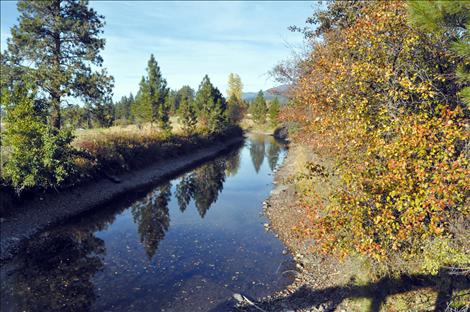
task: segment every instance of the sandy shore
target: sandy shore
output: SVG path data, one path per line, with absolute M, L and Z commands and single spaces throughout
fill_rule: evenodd
M 135 171 L 124 174 L 118 177 L 121 182 L 117 183 L 107 179 L 103 179 L 73 188 L 60 193 L 50 194 L 23 203 L 11 216 L 0 220 L 0 263 L 12 257 L 24 241 L 42 230 L 65 221 L 70 218 L 104 205 L 119 196 L 159 182 L 168 179 L 203 162 L 211 159 L 231 148 L 242 143 L 244 138 L 240 136 L 222 143 L 218 143 L 211 147 L 200 149 L 189 155 L 156 163 Z

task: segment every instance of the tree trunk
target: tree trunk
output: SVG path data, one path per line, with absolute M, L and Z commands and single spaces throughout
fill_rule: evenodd
M 60 96 L 52 95 L 51 106 L 52 110 L 51 115 L 51 126 L 55 128 L 60 129 L 61 127 L 61 117 L 60 100 Z
M 53 66 L 55 71 L 55 75 L 60 76 L 62 74 L 61 70 L 60 61 L 61 49 L 60 26 L 60 10 L 61 0 L 55 0 L 53 4 L 54 13 L 55 17 L 54 24 L 54 49 Z M 59 77 L 55 77 L 52 88 L 51 97 L 51 124 L 53 128 L 60 129 L 61 127 L 61 95 L 60 90 L 61 86 Z

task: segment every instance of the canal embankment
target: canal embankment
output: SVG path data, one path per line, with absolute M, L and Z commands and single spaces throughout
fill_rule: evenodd
M 192 153 L 160 161 L 142 168 L 121 174 L 110 179 L 109 176 L 58 192 L 49 192 L 21 202 L 8 216 L 0 220 L 0 263 L 12 257 L 24 241 L 41 231 L 49 227 L 60 223 L 72 217 L 92 210 L 104 205 L 123 194 L 134 191 L 152 185 L 176 175 L 197 165 L 213 158 L 236 145 L 242 144 L 244 137 L 240 131 L 239 135 L 214 141 L 212 145 L 199 148 L 195 147 Z

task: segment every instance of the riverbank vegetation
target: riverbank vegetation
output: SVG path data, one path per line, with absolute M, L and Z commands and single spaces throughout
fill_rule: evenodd
M 12 28 L 7 50 L 1 56 L 2 77 L 1 81 L 3 126 L 1 139 L 2 155 L 1 171 L 2 184 L 13 188 L 19 193 L 29 190 L 47 190 L 70 186 L 85 180 L 111 174 L 145 165 L 152 161 L 168 158 L 236 136 L 241 136 L 241 130 L 237 125 L 243 114 L 241 98 L 236 95 L 227 101 L 206 74 L 196 92 L 186 85 L 177 91 L 170 90 L 154 55 L 150 55 L 145 74 L 139 84 L 139 90 L 135 97 L 131 94 L 115 104 L 112 100 L 113 78 L 102 67 L 101 51 L 106 41 L 101 37 L 105 18 L 89 7 L 87 2 L 54 0 L 38 2 L 18 1 L 19 23 Z M 112 126 L 122 126 L 113 130 L 99 130 Z M 98 129 L 92 131 L 81 128 Z
M 277 97 L 269 101 L 265 99 L 264 94 L 262 90 L 260 90 L 255 98 L 246 106 L 248 107 L 246 111 L 247 113 L 243 119 L 240 124 L 242 128 L 247 129 L 250 131 L 269 134 L 273 134 L 275 130 L 279 124 L 279 117 L 281 105 Z
M 314 240 L 310 251 L 344 259 L 359 259 L 363 264 L 360 270 L 372 280 L 387 275 L 412 274 L 437 274 L 448 267 L 467 276 L 470 263 L 470 200 L 469 135 L 470 131 L 469 108 L 469 78 L 470 50 L 468 29 L 470 20 L 469 2 L 335 1 L 328 4 L 326 10 L 316 13 L 309 19 L 306 27 L 291 27 L 295 31 L 301 31 L 310 44 L 309 52 L 300 62 L 280 64 L 274 71 L 282 81 L 290 80 L 294 97 L 282 113 L 282 119 L 295 124 L 290 130 L 291 140 L 306 147 L 318 156 L 314 161 L 307 162 L 292 179 L 298 186 L 298 205 L 303 207 L 306 219 L 294 230 L 306 240 Z M 458 307 L 468 300 L 468 295 L 453 303 Z

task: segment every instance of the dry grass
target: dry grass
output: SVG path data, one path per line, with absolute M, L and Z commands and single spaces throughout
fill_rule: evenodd
M 273 134 L 276 127 L 272 126 L 269 120 L 269 118 L 267 118 L 267 120 L 264 124 L 260 124 L 256 122 L 252 119 L 250 114 L 248 114 L 240 121 L 240 126 L 244 129 L 248 131 L 258 133 Z
M 191 153 L 195 149 L 209 146 L 219 141 L 226 140 L 237 135 L 241 135 L 241 131 L 238 127 L 228 128 L 219 134 L 207 135 L 199 133 L 192 135 L 184 135 L 180 128 L 175 126 L 172 135 L 168 136 L 156 128 L 147 124 L 140 127 L 135 125 L 117 126 L 105 129 L 78 130 L 72 146 L 86 155 L 86 157 L 78 157 L 76 161 L 80 174 L 79 180 L 87 179 L 91 177 L 99 176 L 101 171 L 110 174 L 116 174 L 133 169 L 143 167 L 151 163 Z

